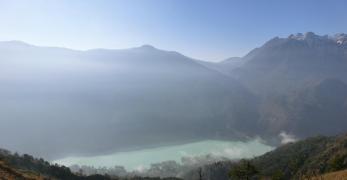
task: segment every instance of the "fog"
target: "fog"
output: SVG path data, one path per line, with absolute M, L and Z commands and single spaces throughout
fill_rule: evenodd
M 147 45 L 142 47 L 124 50 L 111 50 L 101 49 L 86 51 L 77 51 L 60 48 L 37 47 L 20 42 L 1 42 L 0 47 L 1 64 L 0 79 L 2 87 L 0 91 L 0 112 L 1 116 L 0 139 L 3 146 L 11 150 L 51 159 L 61 158 L 70 155 L 83 155 L 100 154 L 123 150 L 127 150 L 173 143 L 182 143 L 212 138 L 237 138 L 245 136 L 230 129 L 236 129 L 240 132 L 246 128 L 243 124 L 239 124 L 233 119 L 240 118 L 244 119 L 242 123 L 246 123 L 255 117 L 255 110 L 250 102 L 253 101 L 252 96 L 239 83 L 217 72 L 213 71 L 178 53 L 159 50 Z

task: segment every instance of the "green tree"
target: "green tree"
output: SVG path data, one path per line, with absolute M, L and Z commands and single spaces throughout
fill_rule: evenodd
M 343 169 L 347 167 L 347 152 L 346 154 L 338 155 L 337 155 L 333 158 L 329 164 L 330 166 L 330 171 L 335 171 Z
M 229 174 L 229 176 L 233 179 L 248 180 L 250 179 L 257 174 L 258 174 L 258 172 L 255 166 L 251 164 L 252 163 L 248 160 L 241 160 L 237 165 L 233 166 Z
M 273 174 L 272 173 L 271 179 L 274 180 L 281 180 L 285 179 L 284 176 L 283 172 L 279 170 L 277 171 Z

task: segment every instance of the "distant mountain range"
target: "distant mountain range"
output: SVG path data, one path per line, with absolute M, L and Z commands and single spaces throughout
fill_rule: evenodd
M 262 46 L 253 50 L 245 56 L 241 58 L 233 59 L 228 71 L 223 62 L 219 63 L 205 64 L 205 66 L 218 71 L 231 77 L 237 80 L 256 96 L 260 98 L 259 113 L 259 123 L 265 129 L 270 137 L 282 131 L 287 131 L 301 137 L 316 135 L 317 133 L 326 134 L 342 133 L 347 124 L 347 101 L 346 97 L 347 67 L 347 34 L 337 34 L 333 36 L 320 36 L 308 31 L 308 33 L 291 35 L 286 38 L 280 38 L 276 37 L 267 42 Z
M 267 42 L 262 46 L 253 50 L 242 58 L 231 58 L 219 63 L 204 62 L 192 59 L 176 52 L 160 50 L 148 45 L 130 49 L 120 50 L 99 49 L 82 51 L 51 47 L 39 47 L 16 41 L 0 42 L 0 117 L 1 121 L 0 132 L 0 144 L 14 151 L 21 151 L 51 159 L 68 155 L 102 153 L 161 145 L 168 143 L 178 143 L 203 139 L 236 139 L 260 136 L 272 143 L 279 143 L 279 133 L 284 132 L 300 138 L 319 134 L 330 135 L 347 130 L 347 34 L 338 34 L 334 36 L 320 36 L 313 33 L 304 33 L 282 38 L 277 37 Z
M 0 113 L 2 125 L 0 129 L 0 143 L 12 150 L 28 152 L 37 156 L 51 157 L 61 157 L 67 154 L 101 153 L 174 143 L 180 143 L 195 140 L 211 138 L 236 137 L 238 129 L 243 130 L 247 129 L 244 123 L 250 124 L 256 118 L 256 106 L 254 102 L 255 97 L 239 83 L 233 79 L 199 64 L 193 60 L 178 53 L 160 50 L 148 45 L 136 48 L 121 50 L 98 49 L 86 51 L 77 51 L 59 48 L 38 47 L 19 42 L 2 42 L 0 46 L 0 57 L 1 61 L 0 80 L 2 87 L 0 91 Z M 16 135 L 11 135 L 15 131 Z

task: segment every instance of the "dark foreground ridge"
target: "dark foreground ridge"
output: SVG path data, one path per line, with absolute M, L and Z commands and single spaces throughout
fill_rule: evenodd
M 0 179 L 11 180 L 44 180 L 48 179 L 61 180 L 179 180 L 179 178 L 170 178 L 148 177 L 121 177 L 110 176 L 106 174 L 102 175 L 98 174 L 86 176 L 81 174 L 75 174 L 67 167 L 56 164 L 51 164 L 41 158 L 35 158 L 32 156 L 27 154 L 21 155 L 14 153 L 14 154 L 9 151 L 0 148 Z

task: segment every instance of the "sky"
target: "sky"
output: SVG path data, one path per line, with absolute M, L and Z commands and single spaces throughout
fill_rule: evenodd
M 161 49 L 177 51 L 192 58 L 209 61 L 220 61 L 229 57 L 242 56 L 254 48 L 260 46 L 268 40 L 276 36 L 285 37 L 295 33 L 312 31 L 321 35 L 338 33 L 342 32 L 347 33 L 347 1 L 343 0 L 29 0 L 0 0 L 0 41 L 17 40 L 40 46 L 56 46 L 83 50 L 97 48 L 124 49 L 149 44 Z

